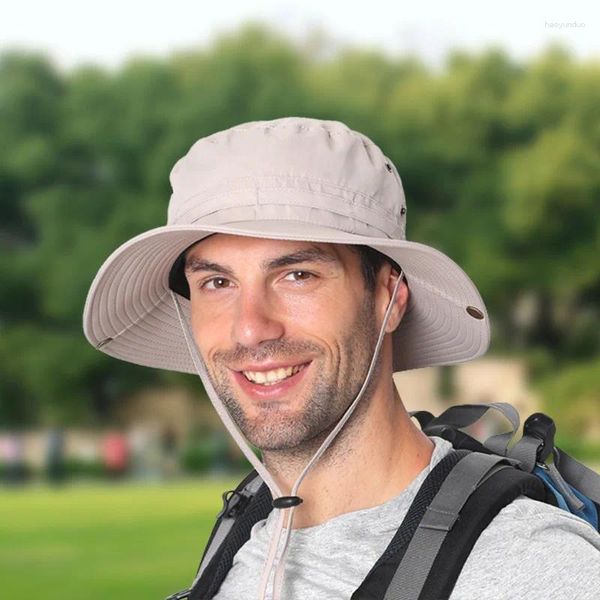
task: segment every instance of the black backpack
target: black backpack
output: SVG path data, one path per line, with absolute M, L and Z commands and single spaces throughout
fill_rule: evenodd
M 522 438 L 509 448 L 509 444 L 519 426 L 518 412 L 510 405 L 504 403 L 459 405 L 451 407 L 436 417 L 425 411 L 412 413 L 427 435 L 441 437 L 452 443 L 453 449 L 431 470 L 418 491 L 402 523 L 386 549 L 352 595 L 350 600 L 439 600 L 449 597 L 464 564 L 479 536 L 501 509 L 521 495 L 560 507 L 586 520 L 599 530 L 600 498 L 600 476 L 554 446 L 555 425 L 549 417 L 539 412 L 530 416 L 524 424 Z M 191 587 L 170 596 L 165 600 L 210 600 L 218 591 L 232 565 L 235 554 L 249 538 L 252 525 L 266 518 L 273 508 L 271 492 L 254 469 L 232 490 L 223 493 L 224 506 L 219 513 Z M 475 423 L 490 409 L 498 410 L 512 423 L 512 430 L 481 442 L 461 430 Z

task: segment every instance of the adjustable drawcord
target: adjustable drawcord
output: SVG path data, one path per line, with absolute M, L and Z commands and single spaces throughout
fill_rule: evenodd
M 207 369 L 195 343 L 189 324 L 185 318 L 176 294 L 170 291 L 191 358 L 212 404 L 228 430 L 246 457 L 256 470 L 270 490 L 273 497 L 273 506 L 280 510 L 272 537 L 259 588 L 259 600 L 265 600 L 271 573 L 278 553 L 279 558 L 274 578 L 272 600 L 280 600 L 285 564 L 295 509 L 303 501 L 297 494 L 300 485 L 308 473 L 331 444 L 354 411 L 368 386 L 378 358 L 385 334 L 385 330 L 391 314 L 399 285 L 404 276 L 401 269 L 387 308 L 368 370 L 360 390 L 352 403 L 308 463 L 293 486 L 289 496 L 283 496 L 277 484 L 264 465 L 253 452 L 248 442 L 221 401 L 212 384 Z M 278 552 L 285 521 L 285 531 L 282 549 Z

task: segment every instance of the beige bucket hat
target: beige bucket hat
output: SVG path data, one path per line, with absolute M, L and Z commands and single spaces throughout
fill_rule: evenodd
M 167 225 L 141 233 L 116 249 L 103 263 L 91 285 L 84 308 L 83 323 L 86 338 L 93 346 L 116 358 L 145 366 L 192 373 L 196 371 L 181 329 L 169 285 L 169 273 L 178 256 L 192 244 L 212 234 L 221 233 L 275 239 L 368 245 L 391 258 L 402 267 L 410 292 L 407 310 L 393 337 L 393 362 L 395 371 L 464 362 L 482 356 L 489 346 L 490 328 L 487 310 L 473 281 L 451 258 L 433 247 L 405 239 L 406 205 L 401 179 L 394 165 L 373 141 L 339 121 L 300 117 L 287 117 L 271 120 L 242 123 L 198 140 L 175 165 L 170 174 L 172 188 Z M 189 318 L 189 300 L 180 298 L 183 311 Z

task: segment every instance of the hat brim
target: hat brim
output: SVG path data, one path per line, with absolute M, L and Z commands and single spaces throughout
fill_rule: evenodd
M 186 344 L 169 290 L 169 273 L 174 261 L 188 246 L 212 234 L 219 233 L 271 239 L 367 245 L 390 257 L 403 268 L 410 292 L 408 306 L 401 323 L 393 334 L 393 370 L 398 371 L 437 365 L 448 365 L 472 360 L 484 354 L 489 346 L 490 330 L 487 310 L 475 285 L 464 271 L 449 257 L 433 247 L 411 241 L 359 236 L 331 228 L 290 221 L 251 221 L 220 225 L 196 224 L 162 226 L 140 234 L 117 248 L 104 262 L 93 281 L 86 300 L 83 318 L 84 333 L 90 343 L 107 354 L 135 364 L 188 373 L 196 372 Z M 189 301 L 181 297 L 181 306 L 189 319 Z

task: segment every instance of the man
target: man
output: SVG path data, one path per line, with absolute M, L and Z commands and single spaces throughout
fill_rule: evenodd
M 350 598 L 389 544 L 428 473 L 452 448 L 444 439 L 426 437 L 408 417 L 392 379 L 393 371 L 470 361 L 488 350 L 490 330 L 486 308 L 473 282 L 452 259 L 431 247 L 405 240 L 406 206 L 400 178 L 392 163 L 370 139 L 339 122 L 289 116 L 275 120 L 244 123 L 199 140 L 173 168 L 168 225 L 137 236 L 116 250 L 101 268 L 92 285 L 85 307 L 84 324 L 87 340 L 110 355 L 139 364 L 199 374 L 219 415 L 272 493 L 274 510 L 252 528 L 250 538 L 237 552 L 225 577 L 198 597 L 223 600 L 245 598 L 332 599 Z M 502 510 L 478 539 L 454 587 L 451 598 L 593 598 L 600 587 L 600 542 L 592 527 L 563 510 L 521 497 Z M 261 449 L 262 461 L 254 455 L 251 445 Z

